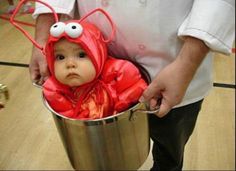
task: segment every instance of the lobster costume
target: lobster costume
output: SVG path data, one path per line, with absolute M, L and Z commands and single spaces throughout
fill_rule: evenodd
M 96 119 L 106 117 L 123 111 L 127 109 L 138 102 L 138 100 L 144 90 L 147 86 L 147 84 L 140 74 L 139 70 L 135 65 L 128 61 L 114 58 L 108 55 L 107 50 L 107 44 L 113 37 L 115 33 L 115 27 L 109 16 L 101 9 L 95 9 L 80 20 L 72 20 L 65 22 L 57 22 L 51 27 L 49 37 L 45 48 L 42 48 L 43 53 L 45 54 L 51 76 L 47 79 L 43 85 L 43 95 L 52 109 L 58 113 L 66 117 L 76 119 Z M 67 41 L 75 43 L 81 46 L 89 56 L 96 70 L 96 77 L 90 82 L 72 89 L 72 88 L 59 82 L 55 77 L 54 70 L 54 63 L 55 59 L 54 54 L 54 43 L 63 38 L 67 40 Z M 112 27 L 112 33 L 110 39 L 105 40 L 100 30 L 94 25 L 83 20 L 95 12 L 101 12 L 107 17 Z M 35 44 L 31 38 L 29 39 Z

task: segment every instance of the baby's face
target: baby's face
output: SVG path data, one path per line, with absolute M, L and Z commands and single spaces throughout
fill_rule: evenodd
M 54 44 L 54 54 L 55 60 L 54 67 L 54 71 L 56 79 L 63 84 L 67 85 L 71 87 L 74 87 L 82 85 L 91 81 L 95 78 L 96 74 L 96 71 L 94 66 L 92 62 L 85 52 L 78 44 L 70 42 L 65 39 L 60 40 Z

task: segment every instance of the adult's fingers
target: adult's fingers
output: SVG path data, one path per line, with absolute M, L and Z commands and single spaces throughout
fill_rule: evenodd
M 48 77 L 49 75 L 49 72 L 48 67 L 46 61 L 40 61 L 39 64 L 39 69 L 41 78 L 44 82 Z
M 39 66 L 37 63 L 33 62 L 31 62 L 29 66 L 29 70 L 30 76 L 32 82 L 35 82 L 40 79 L 40 75 Z
M 156 115 L 161 118 L 162 117 L 163 117 L 171 110 L 173 106 L 165 99 L 163 98 L 161 101 L 161 102 L 160 106 L 159 111 Z
M 161 89 L 158 85 L 155 80 L 147 87 L 147 88 L 143 93 L 139 100 L 141 102 L 146 102 L 151 100 L 152 99 L 157 99 L 161 97 Z
M 150 110 L 153 110 L 157 108 L 158 107 L 158 103 L 156 98 L 152 98 L 152 100 L 151 98 L 149 102 Z
M 33 49 L 32 55 L 29 67 L 30 77 L 32 82 L 35 83 L 42 85 L 43 83 L 49 75 L 49 73 L 45 57 L 44 56 L 38 49 Z

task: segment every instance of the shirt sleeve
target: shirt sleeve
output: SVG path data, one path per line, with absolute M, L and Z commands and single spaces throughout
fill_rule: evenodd
M 235 35 L 235 0 L 195 0 L 191 10 L 187 17 L 181 25 L 178 31 L 178 35 L 180 38 L 184 38 L 184 36 L 190 36 L 198 38 L 204 41 L 207 46 L 213 51 L 215 51 L 226 54 L 230 54 L 232 46 L 234 41 Z
M 74 14 L 75 0 L 68 0 L 41 0 L 51 6 L 55 11 L 57 13 L 64 14 L 68 15 L 73 18 Z M 38 18 L 36 17 L 40 14 L 46 13 L 50 13 L 52 12 L 49 8 L 44 5 L 40 3 L 36 2 L 35 5 L 35 10 L 32 16 L 34 17 L 32 18 Z

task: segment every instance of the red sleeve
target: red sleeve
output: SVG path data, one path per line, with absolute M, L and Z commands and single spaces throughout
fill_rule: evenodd
M 135 83 L 131 86 L 129 87 L 118 95 L 118 99 L 120 99 L 116 102 L 115 107 L 116 111 L 120 112 L 123 111 L 133 105 L 137 103 L 144 90 L 145 90 L 147 86 L 146 82 L 142 79 L 141 79 Z
M 124 110 L 128 108 L 132 105 L 138 102 L 138 100 L 142 94 L 142 93 L 147 86 L 147 84 L 141 76 L 141 75 L 138 69 L 135 65 L 128 61 L 119 59 L 109 58 L 106 63 L 104 67 L 102 75 L 102 79 L 107 86 L 109 90 L 112 95 L 115 105 L 115 110 L 119 112 Z
M 73 117 L 74 113 L 73 107 L 71 101 L 65 97 L 66 96 L 62 94 L 58 88 L 56 84 L 53 80 L 49 78 L 44 84 L 43 87 L 43 94 L 48 103 L 52 109 L 58 113 L 67 117 Z

